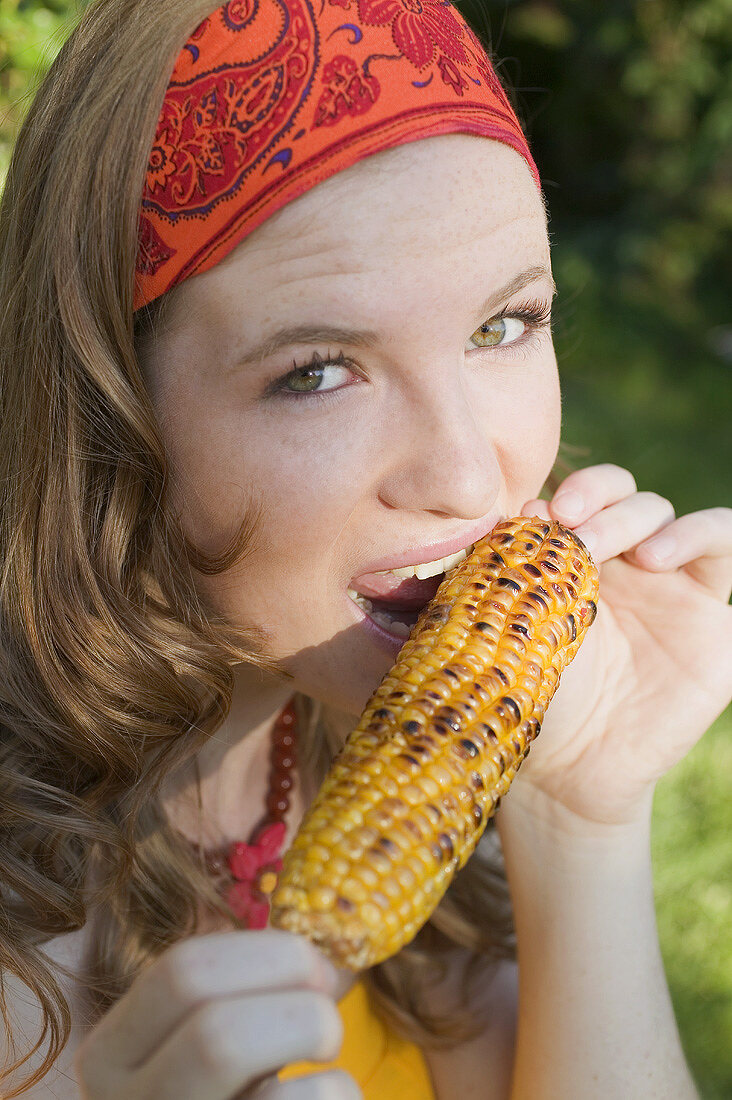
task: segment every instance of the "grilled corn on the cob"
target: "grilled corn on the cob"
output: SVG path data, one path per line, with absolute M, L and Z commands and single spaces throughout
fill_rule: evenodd
M 358 971 L 386 959 L 410 941 L 436 908 L 454 876 L 471 855 L 535 737 L 564 667 L 573 659 L 596 612 L 598 573 L 583 544 L 573 533 L 557 524 L 522 517 L 499 523 L 460 565 L 445 576 L 433 600 L 423 609 L 395 663 L 369 701 L 357 725 L 336 757 L 288 852 L 272 899 L 271 924 L 309 937 L 337 963 Z

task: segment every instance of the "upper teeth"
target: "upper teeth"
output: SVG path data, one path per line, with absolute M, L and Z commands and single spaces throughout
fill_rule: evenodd
M 472 545 L 450 556 L 426 563 L 381 571 L 378 575 L 393 575 L 401 578 L 414 577 L 425 579 L 450 570 L 464 561 L 473 549 Z

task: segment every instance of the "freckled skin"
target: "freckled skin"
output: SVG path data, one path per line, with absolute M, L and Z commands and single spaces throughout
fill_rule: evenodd
M 199 577 L 200 589 L 209 603 L 237 623 L 255 623 L 268 631 L 271 651 L 295 677 L 291 683 L 238 666 L 233 707 L 212 744 L 202 749 L 209 771 L 216 772 L 228 747 L 271 718 L 295 688 L 351 715 L 358 715 L 392 662 L 355 623 L 345 592 L 348 584 L 371 560 L 409 546 L 448 538 L 494 514 L 512 515 L 539 493 L 556 457 L 560 431 L 560 400 L 555 354 L 546 328 L 520 353 L 480 347 L 471 337 L 488 318 L 478 314 L 483 301 L 525 268 L 551 262 L 543 204 L 526 163 L 511 147 L 469 135 L 451 134 L 418 141 L 366 159 L 326 181 L 277 212 L 212 269 L 178 286 L 168 327 L 142 363 L 170 457 L 174 495 L 187 535 L 207 550 L 224 546 L 248 508 L 264 502 L 255 545 L 244 563 L 218 578 Z M 377 330 L 382 337 L 377 349 L 303 345 L 281 351 L 263 365 L 231 373 L 237 344 L 244 348 L 278 326 L 320 322 Z M 348 386 L 334 399 L 263 397 L 267 382 L 307 363 L 314 351 L 354 359 L 356 369 L 332 365 L 323 375 L 322 390 Z M 500 306 L 550 299 L 550 282 L 540 278 Z M 224 805 L 225 777 L 219 776 L 218 800 Z

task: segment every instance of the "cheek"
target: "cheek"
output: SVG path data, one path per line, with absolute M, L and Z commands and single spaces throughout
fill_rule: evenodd
M 253 416 L 238 408 L 201 417 L 202 401 L 195 417 L 192 406 L 177 412 L 176 424 L 185 425 L 165 439 L 171 463 L 171 491 L 187 537 L 206 554 L 221 554 L 247 518 L 254 532 L 253 547 L 236 579 L 258 584 L 270 578 L 292 578 L 329 552 L 353 509 L 359 492 L 357 450 L 343 446 L 343 432 L 329 429 L 327 417 L 309 417 L 295 408 L 291 415 Z M 201 586 L 219 588 L 219 580 L 212 578 Z
M 561 434 L 561 398 L 556 360 L 552 358 L 540 371 L 527 369 L 516 388 L 511 409 L 507 413 L 497 444 L 508 489 L 521 499 L 516 506 L 520 508 L 526 499 L 538 495 L 555 462 Z

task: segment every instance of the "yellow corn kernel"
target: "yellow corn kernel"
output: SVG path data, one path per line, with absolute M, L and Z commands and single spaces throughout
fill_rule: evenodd
M 306 935 L 339 964 L 360 971 L 398 952 L 428 920 L 455 876 L 473 852 L 487 823 L 527 754 L 566 665 L 573 659 L 596 613 L 599 574 L 579 538 L 558 524 L 525 517 L 501 522 L 441 584 L 433 600 L 423 609 L 396 661 L 373 694 L 307 813 L 288 852 L 272 900 L 271 925 Z

